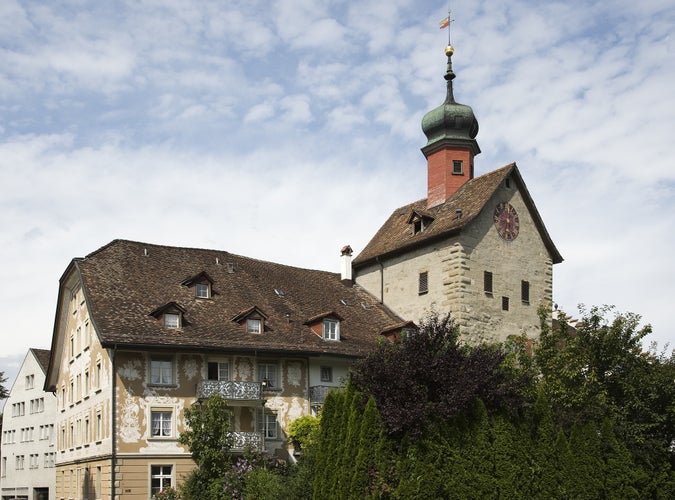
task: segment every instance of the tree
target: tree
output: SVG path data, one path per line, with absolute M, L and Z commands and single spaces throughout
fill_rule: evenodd
M 214 395 L 204 401 L 199 401 L 185 411 L 185 416 L 187 428 L 179 437 L 179 442 L 189 447 L 197 467 L 186 480 L 182 489 L 183 498 L 205 499 L 210 498 L 224 498 L 223 484 L 225 471 L 230 463 L 229 451 L 231 447 L 230 426 L 230 413 L 225 399 L 218 395 Z
M 570 328 L 563 320 L 557 328 L 549 328 L 547 315 L 542 315 L 542 330 L 539 346 L 535 351 L 535 362 L 542 375 L 541 385 L 551 403 L 557 421 L 568 431 L 575 422 L 601 422 L 607 417 L 613 422 L 615 433 L 625 441 L 632 453 L 640 457 L 642 462 L 662 461 L 675 437 L 675 384 L 675 357 L 645 352 L 641 342 L 651 331 L 650 325 L 640 326 L 641 316 L 631 313 L 619 313 L 611 306 L 580 308 L 582 318 L 577 328 Z
M 7 378 L 5 376 L 3 371 L 0 371 L 0 400 L 6 399 L 9 395 L 9 391 L 6 389 L 5 384 L 7 382 Z
M 480 399 L 489 411 L 501 407 L 516 408 L 520 406 L 521 396 L 518 387 L 519 381 L 513 371 L 507 370 L 503 364 L 505 357 L 504 351 L 498 346 L 476 346 L 460 345 L 458 327 L 449 315 L 442 317 L 432 315 L 421 322 L 420 329 L 396 342 L 381 342 L 373 353 L 355 364 L 352 373 L 352 380 L 359 390 L 374 397 L 386 432 L 399 435 L 408 432 L 419 437 L 431 419 L 448 419 L 458 415 L 470 413 L 476 400 Z

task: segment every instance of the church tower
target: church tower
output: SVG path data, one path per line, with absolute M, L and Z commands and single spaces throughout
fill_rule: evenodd
M 427 113 L 422 120 L 422 129 L 428 140 L 422 151 L 428 162 L 428 186 L 427 209 L 443 203 L 463 185 L 474 177 L 474 156 L 481 152 L 475 137 L 478 132 L 478 122 L 471 107 L 456 102 L 453 93 L 453 82 L 455 75 L 452 69 L 452 56 L 455 51 L 451 44 L 444 49 L 448 60 L 446 73 L 444 77 L 447 82 L 447 93 L 444 103 Z

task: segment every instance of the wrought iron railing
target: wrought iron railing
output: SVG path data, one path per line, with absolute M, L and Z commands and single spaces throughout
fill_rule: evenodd
M 243 451 L 247 450 L 256 451 L 262 451 L 263 447 L 263 438 L 262 433 L 252 432 L 230 432 L 231 442 L 231 451 Z
M 310 403 L 313 405 L 321 405 L 323 404 L 328 393 L 333 389 L 338 389 L 333 386 L 311 386 L 309 391 L 310 397 Z
M 228 400 L 262 400 L 261 383 L 259 382 L 227 381 L 211 380 L 203 380 L 197 384 L 197 397 L 201 399 L 209 397 L 214 394 L 218 394 Z

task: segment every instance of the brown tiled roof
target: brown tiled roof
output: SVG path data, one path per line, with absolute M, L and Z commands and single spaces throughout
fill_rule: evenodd
M 343 283 L 339 274 L 299 268 L 248 258 L 223 251 L 162 246 L 122 240 L 115 240 L 84 258 L 73 260 L 73 267 L 80 275 L 91 318 L 104 346 L 136 346 L 148 348 L 170 347 L 174 348 L 290 352 L 360 356 L 372 350 L 381 330 L 401 322 L 401 318 L 377 302 L 375 298 L 358 286 L 349 286 Z M 304 322 L 326 311 L 333 311 L 342 318 L 340 329 L 340 341 L 327 341 L 317 337 Z M 245 327 L 231 319 L 251 307 L 257 307 L 267 315 L 264 334 L 247 334 Z M 185 310 L 181 329 L 167 329 L 160 320 L 149 315 L 153 310 L 173 301 Z M 212 280 L 212 299 L 197 299 L 193 288 L 182 284 L 185 279 L 205 271 Z
M 50 359 L 51 351 L 49 350 L 31 348 L 30 350 L 33 352 L 41 367 L 46 374 L 48 367 Z
M 502 181 L 510 174 L 519 188 L 554 263 L 562 262 L 562 258 L 551 239 L 517 168 L 517 164 L 513 163 L 468 181 L 442 204 L 428 209 L 426 198 L 396 209 L 353 262 L 355 268 L 370 264 L 377 258 L 392 256 L 426 245 L 459 232 L 479 215 Z M 410 224 L 410 217 L 412 212 L 424 214 L 434 220 L 421 231 L 414 235 Z M 462 216 L 457 216 L 460 209 Z

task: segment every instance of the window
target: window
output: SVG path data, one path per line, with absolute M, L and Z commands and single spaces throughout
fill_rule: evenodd
M 462 160 L 453 160 L 453 167 L 452 174 L 455 175 L 463 175 L 463 164 Z
M 530 285 L 528 281 L 523 280 L 522 282 L 521 280 L 521 299 L 523 304 L 529 304 L 530 300 Z
M 32 375 L 27 375 L 25 378 L 25 389 L 28 390 L 33 389 L 34 387 L 34 374 L 30 374 Z
M 169 359 L 156 358 L 151 360 L 151 384 L 156 385 L 171 385 L 173 382 L 173 361 Z
M 255 334 L 259 334 L 262 333 L 262 320 L 260 319 L 247 319 L 247 333 Z
M 29 457 L 29 468 L 32 469 L 37 469 L 39 466 L 39 455 L 37 454 L 31 454 Z
M 220 380 L 225 381 L 229 380 L 229 364 L 226 362 L 208 362 L 208 380 Z
M 428 272 L 420 272 L 419 277 L 418 294 L 421 295 L 428 293 Z
M 99 411 L 96 415 L 96 434 L 95 438 L 97 441 L 101 441 L 103 437 L 102 416 L 101 412 Z
M 323 320 L 323 338 L 326 340 L 331 340 L 336 341 L 340 340 L 340 334 L 339 321 L 332 319 L 327 318 Z
M 2 466 L 1 477 L 6 477 L 7 465 L 7 457 L 2 457 Z
M 173 487 L 172 470 L 172 465 L 151 465 L 151 496 L 153 496 L 168 488 Z
M 278 388 L 277 379 L 277 365 L 270 363 L 259 363 L 258 366 L 258 380 L 261 382 L 266 382 L 266 389 L 273 389 Z
M 151 410 L 151 436 L 156 437 L 172 437 L 172 410 Z
M 484 273 L 484 291 L 486 295 L 492 296 L 493 290 L 493 277 L 492 272 L 486 271 Z
M 25 457 L 24 455 L 17 455 L 15 459 L 15 465 L 16 470 L 22 470 L 24 469 L 24 465 Z
M 509 298 L 507 297 L 502 297 L 502 310 L 504 311 L 508 311 L 509 309 Z
M 175 329 L 180 328 L 180 315 L 176 313 L 164 313 L 164 327 Z
M 263 411 L 257 411 L 257 425 L 258 431 L 264 434 L 265 439 L 277 439 L 278 434 L 277 427 L 277 419 L 275 414 L 271 413 L 263 413 Z
M 332 367 L 326 366 L 321 366 L 320 369 L 320 378 L 322 382 L 332 382 L 333 378 L 332 369 Z
M 210 296 L 210 288 L 208 284 L 201 283 L 197 283 L 195 287 L 195 293 L 197 298 L 209 298 Z
M 100 390 L 101 389 L 102 379 L 101 377 L 102 373 L 102 364 L 101 360 L 97 360 L 96 365 L 95 378 L 95 382 L 96 388 Z
M 89 418 L 90 417 L 86 416 L 84 422 L 84 443 L 87 444 L 90 442 L 90 423 Z
M 89 371 L 87 368 L 84 373 L 84 383 L 83 394 L 85 398 L 89 395 L 90 389 L 90 378 Z

